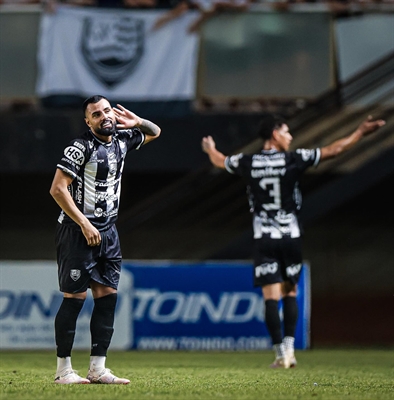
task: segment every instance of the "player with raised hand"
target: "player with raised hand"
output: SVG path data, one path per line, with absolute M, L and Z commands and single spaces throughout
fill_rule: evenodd
M 107 353 L 113 333 L 115 310 L 122 258 L 118 234 L 115 224 L 118 216 L 122 173 L 126 156 L 130 151 L 139 149 L 144 145 L 159 137 L 161 130 L 157 125 L 138 116 L 120 105 L 113 109 L 105 96 L 96 95 L 86 99 L 83 105 L 84 118 L 89 130 L 68 144 L 57 166 L 50 193 L 61 209 L 56 230 L 56 241 L 59 285 L 60 291 L 64 293 L 64 297 L 55 319 L 55 335 L 57 350 L 57 369 L 54 383 L 63 384 L 87 384 L 91 383 L 112 384 L 129 384 L 129 379 L 116 377 L 105 365 Z M 94 306 L 90 321 L 91 343 L 90 363 L 87 378 L 83 378 L 73 370 L 71 362 L 71 353 L 74 341 L 77 319 L 87 296 L 88 287 L 92 291 Z
M 202 139 L 202 148 L 214 166 L 242 177 L 246 183 L 250 207 L 253 217 L 254 247 L 254 286 L 261 286 L 265 304 L 265 321 L 272 340 L 276 358 L 271 368 L 287 368 L 296 366 L 294 351 L 295 332 L 298 315 L 296 298 L 297 286 L 302 268 L 301 229 L 298 216 L 301 206 L 301 199 L 298 183 L 301 176 L 306 169 L 344 153 L 355 145 L 364 137 L 376 131 L 385 125 L 385 121 L 380 119 L 374 121 L 370 115 L 353 133 L 322 148 L 289 150 L 292 138 L 285 120 L 273 114 L 262 120 L 259 130 L 259 135 L 263 140 L 263 148 L 260 152 L 250 155 L 239 154 L 227 156 L 217 150 L 213 138 L 209 136 Z M 283 316 L 284 328 L 282 333 L 278 304 L 281 299 L 283 304 Z

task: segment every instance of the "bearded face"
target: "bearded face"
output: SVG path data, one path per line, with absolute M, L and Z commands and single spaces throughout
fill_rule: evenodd
M 95 128 L 95 133 L 99 135 L 106 136 L 106 137 L 111 136 L 115 133 L 116 128 L 116 124 L 111 120 L 110 119 L 106 119 L 98 128 Z
M 106 139 L 110 140 L 110 137 L 115 133 L 116 129 L 116 118 L 113 109 L 109 103 L 106 99 L 102 99 L 96 103 L 90 103 L 87 107 L 85 113 L 85 121 L 93 133 L 97 136 L 101 137 L 103 140 Z

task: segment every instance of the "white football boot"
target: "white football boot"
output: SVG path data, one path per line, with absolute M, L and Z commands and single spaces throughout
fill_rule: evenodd
M 107 368 L 102 368 L 104 369 L 96 370 L 89 370 L 88 372 L 87 379 L 93 384 L 121 384 L 125 385 L 130 383 L 130 380 L 123 378 L 119 378 L 112 374 L 111 370 Z
M 77 371 L 70 369 L 65 369 L 65 370 L 60 373 L 60 374 L 56 376 L 54 382 L 57 384 L 90 384 L 90 380 L 80 377 L 77 373 Z

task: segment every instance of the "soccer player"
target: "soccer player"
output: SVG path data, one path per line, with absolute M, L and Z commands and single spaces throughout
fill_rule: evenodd
M 322 148 L 289 150 L 292 139 L 288 126 L 282 118 L 272 115 L 262 121 L 258 132 L 263 141 L 263 149 L 258 153 L 250 155 L 238 154 L 227 157 L 217 150 L 213 138 L 209 136 L 202 139 L 202 148 L 214 166 L 242 177 L 246 183 L 250 209 L 253 214 L 254 252 L 254 286 L 261 286 L 265 304 L 265 321 L 272 340 L 276 358 L 271 368 L 287 368 L 296 366 L 294 351 L 295 332 L 298 315 L 296 298 L 297 292 L 297 285 L 302 268 L 301 231 L 297 215 L 301 207 L 301 199 L 298 186 L 299 178 L 308 167 L 316 166 L 321 162 L 335 157 L 351 148 L 364 137 L 377 130 L 386 123 L 382 120 L 374 120 L 369 116 L 353 133 Z M 277 303 L 282 299 L 283 308 L 283 334 Z
M 55 335 L 57 350 L 57 369 L 54 383 L 63 384 L 85 384 L 92 383 L 115 384 L 128 384 L 130 380 L 116 377 L 105 365 L 107 352 L 113 332 L 115 307 L 117 300 L 117 290 L 121 268 L 121 252 L 118 234 L 115 224 L 118 214 L 122 174 L 125 158 L 128 152 L 135 150 L 159 137 L 161 130 L 157 125 L 138 116 L 120 105 L 113 108 L 105 97 L 98 95 L 87 98 L 83 104 L 84 119 L 90 130 L 68 144 L 59 163 L 49 192 L 61 208 L 56 231 L 56 241 L 59 285 L 60 291 L 64 293 L 64 297 L 55 319 Z M 89 371 L 86 379 L 79 376 L 72 368 L 71 355 L 74 339 L 77 319 L 86 298 L 89 287 L 95 301 L 90 323 L 91 337 L 91 351 Z

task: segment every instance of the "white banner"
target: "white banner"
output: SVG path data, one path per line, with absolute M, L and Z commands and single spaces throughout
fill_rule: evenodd
M 54 95 L 77 95 L 85 97 L 95 94 L 100 94 L 112 99 L 134 101 L 192 100 L 195 96 L 198 44 L 198 35 L 188 33 L 189 26 L 196 17 L 195 12 L 189 12 L 157 30 L 151 28 L 165 10 L 131 10 L 63 7 L 59 6 L 55 14 L 43 14 L 40 27 L 38 57 L 39 64 L 36 91 L 39 97 Z
M 54 320 L 59 307 L 62 301 L 63 295 L 58 291 L 57 268 L 56 262 L 46 261 L 0 261 L 0 349 L 55 349 L 54 330 Z M 131 320 L 131 303 L 132 275 L 126 270 L 122 272 L 119 286 L 114 331 L 110 349 L 124 350 L 129 348 L 133 341 L 133 336 Z M 89 295 L 78 318 L 74 345 L 75 349 L 90 349 L 90 318 L 93 307 L 93 300 L 89 290 Z

